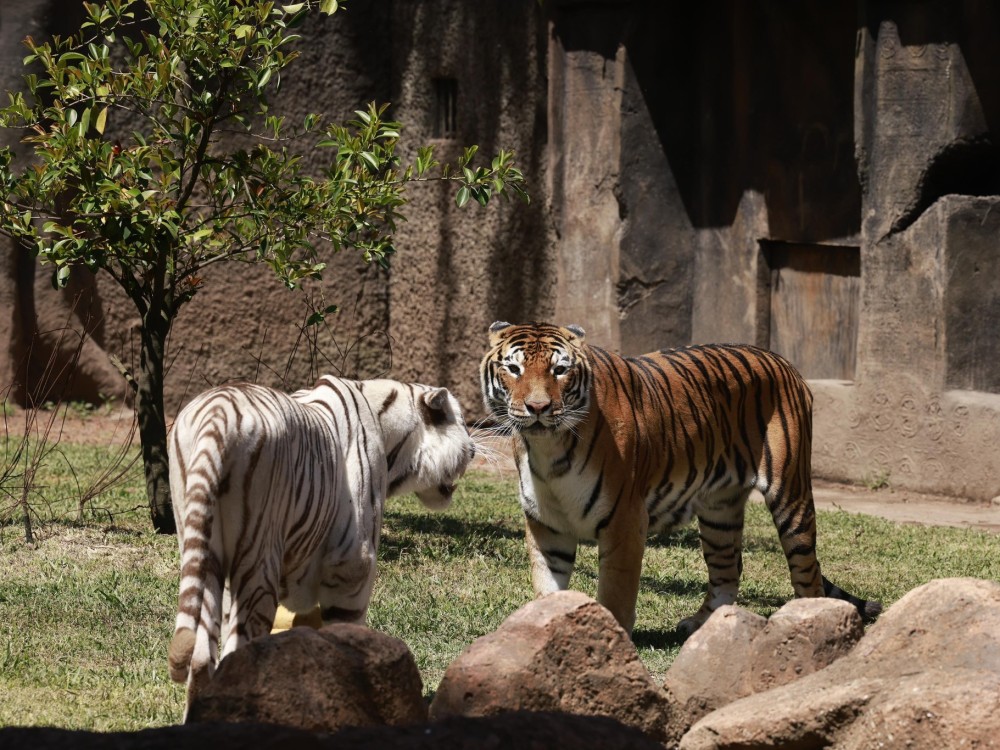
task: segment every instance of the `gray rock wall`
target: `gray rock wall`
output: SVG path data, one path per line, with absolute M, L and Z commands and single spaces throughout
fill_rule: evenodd
M 546 21 L 537 3 L 470 3 L 459 0 L 436 0 L 432 2 L 391 2 L 392 65 L 391 80 L 393 115 L 404 123 L 405 141 L 412 157 L 418 144 L 433 144 L 440 160 L 454 159 L 465 145 L 477 144 L 484 158 L 502 148 L 514 150 L 527 179 L 531 203 L 494 198 L 485 209 L 473 204 L 457 209 L 454 186 L 436 184 L 411 187 L 406 213 L 409 221 L 400 227 L 389 285 L 393 377 L 450 386 L 470 418 L 481 415 L 478 366 L 487 345 L 487 327 L 496 320 L 520 321 L 550 318 L 555 280 L 554 244 L 546 194 Z M 457 90 L 454 131 L 435 134 L 435 79 L 453 79 Z
M 551 192 L 560 240 L 557 315 L 589 326 L 599 342 L 628 354 L 689 342 L 750 341 L 786 354 L 812 381 L 816 395 L 814 470 L 819 475 L 852 481 L 883 481 L 915 489 L 987 499 L 1000 494 L 1000 458 L 991 448 L 997 439 L 1000 247 L 995 204 L 1000 197 L 997 127 L 1000 118 L 1000 79 L 989 55 L 1000 40 L 997 8 L 986 2 L 858 3 L 856 7 L 815 2 L 715 4 L 694 8 L 648 3 L 577 3 L 566 0 L 553 9 L 552 77 L 554 165 L 568 174 Z

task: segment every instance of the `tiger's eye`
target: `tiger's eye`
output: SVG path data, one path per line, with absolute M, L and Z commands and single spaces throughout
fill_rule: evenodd
M 558 365 L 553 367 L 552 371 L 553 375 L 557 377 L 565 374 L 568 370 L 567 366 L 562 365 Z
M 508 363 L 504 365 L 510 374 L 516 376 L 520 375 L 522 369 L 516 364 L 512 363 Z

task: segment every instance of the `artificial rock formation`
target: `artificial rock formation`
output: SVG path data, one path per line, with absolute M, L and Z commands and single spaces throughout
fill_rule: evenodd
M 360 626 L 331 626 L 318 631 L 301 628 L 259 639 L 224 659 L 210 688 L 192 706 L 190 719 L 203 723 L 131 733 L 106 734 L 38 728 L 0 730 L 0 746 L 13 749 L 58 747 L 135 749 L 179 746 L 223 750 L 230 747 L 363 748 L 455 748 L 504 747 L 649 748 L 665 746 L 693 750 L 745 748 L 993 747 L 1000 739 L 1000 582 L 946 578 L 915 589 L 890 608 L 863 638 L 856 611 L 844 602 L 827 599 L 792 600 L 768 620 L 735 607 L 720 608 L 683 647 L 660 690 L 638 660 L 631 642 L 606 609 L 583 594 L 564 591 L 532 602 L 508 618 L 497 631 L 476 641 L 449 667 L 434 699 L 428 724 L 415 664 L 403 643 Z
M 347 726 L 404 725 L 426 721 L 427 709 L 422 696 L 422 681 L 411 653 L 402 641 L 359 625 L 337 624 L 318 629 L 300 628 L 257 639 L 224 658 L 206 689 L 196 696 L 189 710 L 188 721 L 193 723 L 217 721 L 269 723 L 309 730 L 331 732 Z
M 767 619 L 735 606 L 722 607 L 685 643 L 666 676 L 664 687 L 677 706 L 671 717 L 671 736 L 680 737 L 701 717 L 740 698 L 784 685 L 824 668 L 849 652 L 863 635 L 863 626 L 856 609 L 847 602 L 823 597 L 812 599 L 793 599 Z
M 486 716 L 515 710 L 550 711 L 611 717 L 660 741 L 666 741 L 671 704 L 641 662 L 628 636 L 604 607 L 580 592 L 564 591 L 537 599 L 511 615 L 498 630 L 475 641 L 447 669 L 430 709 L 433 720 L 457 715 Z
M 679 747 L 689 750 L 784 747 L 810 748 L 866 748 L 879 746 L 940 748 L 963 747 L 995 747 L 1000 741 L 1000 583 L 975 579 L 940 579 L 913 590 L 887 610 L 851 652 L 828 667 L 791 684 L 741 699 L 704 717 L 684 737 Z

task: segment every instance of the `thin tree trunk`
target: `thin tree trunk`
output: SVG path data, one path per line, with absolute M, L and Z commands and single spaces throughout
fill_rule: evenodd
M 163 534 L 176 534 L 176 526 L 170 497 L 167 446 L 167 432 L 163 397 L 164 375 L 164 353 L 171 322 L 161 310 L 151 309 L 145 317 L 141 332 L 140 369 L 138 381 L 137 404 L 139 429 L 148 500 L 154 531 Z

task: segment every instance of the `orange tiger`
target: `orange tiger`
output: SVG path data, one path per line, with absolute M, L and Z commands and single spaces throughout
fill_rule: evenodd
M 694 632 L 718 607 L 735 602 L 741 570 L 745 503 L 753 489 L 762 493 L 776 525 L 797 597 L 829 596 L 850 601 L 867 621 L 878 615 L 882 605 L 850 595 L 822 577 L 815 549 L 816 529 L 810 465 L 812 395 L 800 374 L 780 356 L 747 344 L 694 346 L 626 358 L 587 344 L 581 327 L 497 322 L 489 328 L 489 350 L 481 364 L 481 386 L 486 407 L 505 430 L 515 433 L 515 453 L 535 594 L 542 595 L 567 588 L 574 566 L 578 540 L 596 540 L 599 554 L 598 599 L 631 634 L 647 534 L 679 527 L 696 515 L 710 582 L 701 608 L 677 626 L 682 633 Z

